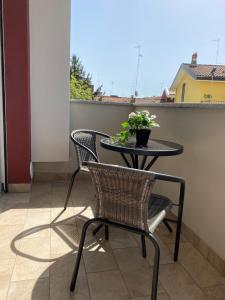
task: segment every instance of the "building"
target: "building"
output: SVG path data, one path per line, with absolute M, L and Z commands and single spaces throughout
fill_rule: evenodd
M 120 97 L 116 95 L 104 96 L 106 95 L 102 96 L 98 99 L 96 100 L 104 102 L 122 103 L 134 103 L 143 104 L 160 103 L 161 101 L 161 96 L 155 96 L 139 98 L 131 97 Z
M 219 65 L 197 64 L 197 53 L 192 54 L 192 60 L 190 64 L 186 63 L 181 64 L 181 65 L 170 88 L 171 91 L 175 92 L 175 102 L 179 102 L 210 103 L 220 103 L 225 102 L 225 65 Z
M 174 102 L 175 98 L 175 92 L 171 91 L 167 88 L 165 88 L 163 92 L 161 97 L 161 101 L 160 101 L 161 103 L 170 102 Z

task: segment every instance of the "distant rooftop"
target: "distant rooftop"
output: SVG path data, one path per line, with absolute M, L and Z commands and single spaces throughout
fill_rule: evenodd
M 148 103 L 160 103 L 161 99 L 161 96 L 157 96 L 147 97 L 139 98 L 125 97 L 121 97 L 112 95 L 110 96 L 103 96 L 97 100 L 105 102 L 109 102 L 124 103 Z
M 183 67 L 194 79 L 201 80 L 216 80 L 225 81 L 225 65 L 218 65 L 198 64 L 190 64 L 184 63 L 181 65 L 181 69 Z

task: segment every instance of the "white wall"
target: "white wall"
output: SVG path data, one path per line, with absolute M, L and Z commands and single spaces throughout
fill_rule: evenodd
M 136 110 L 148 109 L 152 113 L 156 114 L 161 127 L 153 130 L 152 137 L 170 140 L 184 145 L 184 154 L 177 156 L 160 158 L 153 168 L 155 170 L 184 177 L 186 181 L 186 191 L 184 211 L 184 223 L 188 225 L 194 232 L 222 258 L 225 259 L 225 108 L 216 109 L 214 108 L 172 108 L 163 107 L 137 107 Z M 168 184 L 160 186 L 161 191 L 175 198 L 177 194 L 177 189 L 173 186 Z
M 121 123 L 126 120 L 128 115 L 133 109 L 133 107 L 129 105 L 122 105 L 110 104 L 110 105 L 98 103 L 92 105 L 91 101 L 83 101 L 79 103 L 79 101 L 71 101 L 70 106 L 70 131 L 77 129 L 92 129 L 100 131 L 113 135 L 117 133 L 121 130 Z M 72 142 L 70 142 L 70 161 L 67 163 L 35 163 L 34 168 L 35 172 L 50 172 L 55 173 L 73 172 L 76 167 L 76 160 L 74 148 Z M 114 152 L 103 149 L 100 146 L 98 150 L 100 158 L 102 162 L 124 164 L 119 154 Z
M 70 13 L 71 5 L 70 0 L 30 0 L 30 69 L 31 91 L 31 158 L 33 162 L 67 161 L 69 157 L 69 69 L 70 45 Z

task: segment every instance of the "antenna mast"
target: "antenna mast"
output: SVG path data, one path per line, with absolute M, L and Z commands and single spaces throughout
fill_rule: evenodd
M 134 94 L 137 98 L 138 94 L 137 88 L 138 84 L 139 71 L 140 67 L 140 60 L 142 56 L 143 58 L 143 55 L 141 53 L 141 46 L 139 45 L 135 47 L 138 51 L 137 62 L 136 74 L 135 85 Z
M 111 84 L 111 88 L 110 95 L 113 95 L 114 81 L 112 81 Z

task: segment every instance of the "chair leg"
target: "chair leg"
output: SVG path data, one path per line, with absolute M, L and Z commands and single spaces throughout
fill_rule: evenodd
M 142 251 L 142 255 L 145 259 L 146 257 L 146 249 L 145 236 L 143 235 L 141 235 L 141 241 Z
M 182 219 L 183 211 L 184 197 L 185 189 L 185 185 L 184 181 L 181 185 L 179 201 L 179 206 L 178 213 L 177 224 L 176 235 L 175 242 L 174 257 L 174 261 L 177 261 L 178 259 L 179 250 L 180 238 L 181 231 Z
M 103 224 L 99 224 L 93 231 L 94 232 L 92 232 L 94 236 L 96 235 L 99 230 L 103 227 Z
M 168 224 L 167 220 L 164 219 L 163 222 L 166 227 L 167 228 L 169 232 L 173 232 L 173 230 L 169 223 Z
M 160 255 L 160 249 L 157 241 L 154 236 L 151 233 L 147 235 L 149 239 L 150 239 L 153 244 L 155 250 L 154 261 L 153 270 L 152 285 L 151 300 L 156 300 L 157 298 L 158 280 L 159 267 Z
M 74 291 L 76 283 L 78 273 L 80 264 L 80 262 L 82 254 L 87 229 L 90 224 L 93 223 L 94 220 L 92 219 L 85 222 L 85 223 L 82 230 L 81 239 L 79 245 L 77 257 L 75 267 L 73 273 L 71 282 L 70 287 L 70 291 Z
M 182 213 L 181 215 L 179 211 L 178 214 L 177 224 L 176 233 L 175 241 L 174 256 L 174 261 L 177 261 L 178 259 L 179 250 L 180 238 L 181 231 L 182 219 Z
M 66 210 L 68 203 L 71 193 L 75 178 L 78 173 L 80 169 L 78 168 L 73 174 L 71 178 L 71 181 L 70 182 L 68 191 L 64 206 L 64 210 Z
M 93 235 L 95 236 L 99 230 L 103 227 L 103 224 L 99 224 L 93 231 Z M 105 239 L 108 240 L 109 238 L 109 232 L 108 225 L 105 225 Z

